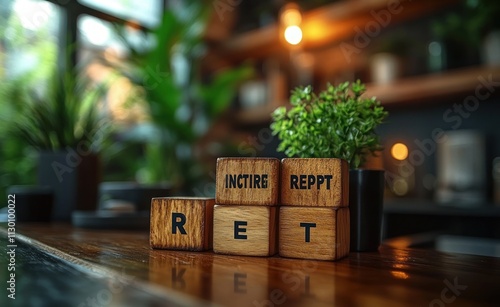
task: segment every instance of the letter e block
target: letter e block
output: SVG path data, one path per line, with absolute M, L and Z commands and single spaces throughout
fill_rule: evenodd
M 293 207 L 280 207 L 279 252 L 280 256 L 294 258 L 322 260 L 336 260 L 346 256 L 349 252 L 350 240 L 349 207 L 335 208 L 327 208 Z
M 348 206 L 349 188 L 349 173 L 348 164 L 345 160 L 332 158 L 286 158 L 282 160 L 281 171 L 281 205 L 286 206 L 302 206 L 325 207 L 343 207 Z
M 165 198 L 153 198 L 151 204 L 150 233 L 150 243 L 151 247 L 165 249 L 199 251 L 211 249 L 212 243 L 213 207 L 216 201 L 212 198 L 182 197 L 167 197 Z
M 216 172 L 216 203 L 219 205 L 253 205 L 272 206 L 278 204 L 279 191 L 280 161 L 275 158 L 218 158 Z
M 213 249 L 216 253 L 236 255 L 261 256 L 269 256 L 274 255 L 277 251 L 277 236 L 278 216 L 276 207 L 260 206 L 240 206 L 216 205 L 214 209 L 214 236 Z

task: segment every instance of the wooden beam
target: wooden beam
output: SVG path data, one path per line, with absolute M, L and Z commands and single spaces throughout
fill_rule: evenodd
M 494 82 L 500 82 L 500 67 L 492 67 L 485 66 L 481 67 L 476 67 L 466 68 L 428 75 L 407 78 L 385 85 L 367 85 L 367 91 L 364 95 L 368 97 L 375 96 L 385 105 L 392 105 L 416 102 L 426 102 L 431 103 L 437 99 L 442 98 L 450 98 L 466 94 L 475 94 L 476 87 L 486 82 L 491 78 Z M 495 87 L 495 84 L 490 85 Z
M 302 26 L 304 37 L 300 47 L 305 50 L 323 48 L 355 36 L 357 26 L 362 30 L 371 21 L 380 23 L 375 16 L 383 10 L 391 10 L 389 23 L 385 26 L 390 26 L 403 21 L 408 21 L 459 3 L 459 0 L 444 0 L 440 1 L 430 0 L 408 0 L 400 1 L 397 7 L 388 7 L 388 3 L 393 3 L 392 1 L 382 0 L 367 0 L 363 1 L 345 0 L 313 10 L 304 14 Z M 279 38 L 279 26 L 275 24 L 266 27 L 239 35 L 229 39 L 215 47 L 213 51 L 234 61 L 239 61 L 249 58 L 261 58 L 282 52 L 287 49 Z

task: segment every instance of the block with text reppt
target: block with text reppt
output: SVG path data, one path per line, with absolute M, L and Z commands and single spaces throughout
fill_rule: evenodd
M 338 207 L 344 207 L 348 206 L 349 182 L 348 175 L 349 173 L 348 164 L 345 160 L 330 158 L 286 158 L 282 160 L 281 169 L 281 205 L 286 206 Z
M 249 205 L 274 206 L 278 204 L 279 192 L 280 161 L 275 158 L 218 158 L 216 170 L 216 205 Z
M 279 228 L 279 252 L 280 256 L 294 258 L 322 260 L 336 260 L 348 255 L 350 244 L 350 228 L 349 207 L 343 207 L 338 208 L 328 207 L 304 207 L 290 206 L 280 208 Z
M 216 201 L 212 198 L 188 197 L 166 197 L 162 198 L 153 198 L 151 202 L 150 231 L 150 243 L 151 247 L 165 249 L 199 251 L 211 249 L 212 245 L 213 221 L 213 208 Z
M 214 209 L 214 219 L 213 250 L 217 253 L 236 255 L 261 256 L 273 256 L 277 251 L 277 238 L 278 216 L 277 207 L 265 206 L 248 206 L 216 205 Z

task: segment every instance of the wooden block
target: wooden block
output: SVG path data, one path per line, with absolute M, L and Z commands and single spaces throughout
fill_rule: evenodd
M 216 205 L 214 209 L 214 223 L 213 250 L 217 253 L 236 255 L 261 256 L 271 256 L 277 252 L 277 232 L 278 222 L 277 207 L 259 206 L 227 206 Z
M 309 159 L 297 158 L 287 158 L 282 160 L 281 171 L 281 204 L 288 206 L 340 207 L 348 206 L 349 182 L 348 174 L 349 174 L 348 164 L 345 160 L 329 158 L 313 158 Z
M 295 258 L 323 260 L 336 260 L 346 256 L 349 252 L 350 241 L 349 212 L 349 207 L 335 208 L 292 207 L 280 207 L 279 234 L 279 256 Z
M 219 205 L 253 205 L 272 206 L 278 204 L 279 191 L 280 161 L 275 158 L 217 158 L 216 185 L 216 203 Z
M 155 248 L 198 251 L 210 249 L 212 245 L 213 208 L 216 201 L 212 198 L 182 197 L 167 197 L 165 198 L 153 198 L 151 204 L 150 235 L 150 243 L 151 247 Z

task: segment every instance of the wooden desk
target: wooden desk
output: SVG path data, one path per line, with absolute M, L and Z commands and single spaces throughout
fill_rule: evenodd
M 44 270 L 53 272 L 62 282 L 60 287 L 68 287 L 74 283 L 78 284 L 73 292 L 61 294 L 67 297 L 74 306 L 92 306 L 92 300 L 119 306 L 137 305 L 148 306 L 179 305 L 187 306 L 211 304 L 233 306 L 451 306 L 475 306 L 498 305 L 500 297 L 500 258 L 445 254 L 427 250 L 398 249 L 383 245 L 378 253 L 351 253 L 348 257 L 336 262 L 315 261 L 275 257 L 267 258 L 226 256 L 206 252 L 202 253 L 182 252 L 150 249 L 146 232 L 106 231 L 76 229 L 66 225 L 32 225 L 17 226 L 18 253 L 25 253 L 17 257 L 25 273 L 30 272 L 30 264 L 42 261 Z M 35 280 L 23 281 L 26 288 L 17 290 L 17 296 L 29 296 L 30 292 L 23 293 L 40 282 Z M 5 228 L 0 228 L 2 243 L 5 247 Z M 24 277 L 20 271 L 17 276 L 19 285 Z M 38 291 L 46 291 L 41 297 L 51 292 L 50 287 Z M 89 279 L 90 286 L 81 283 L 84 279 Z

